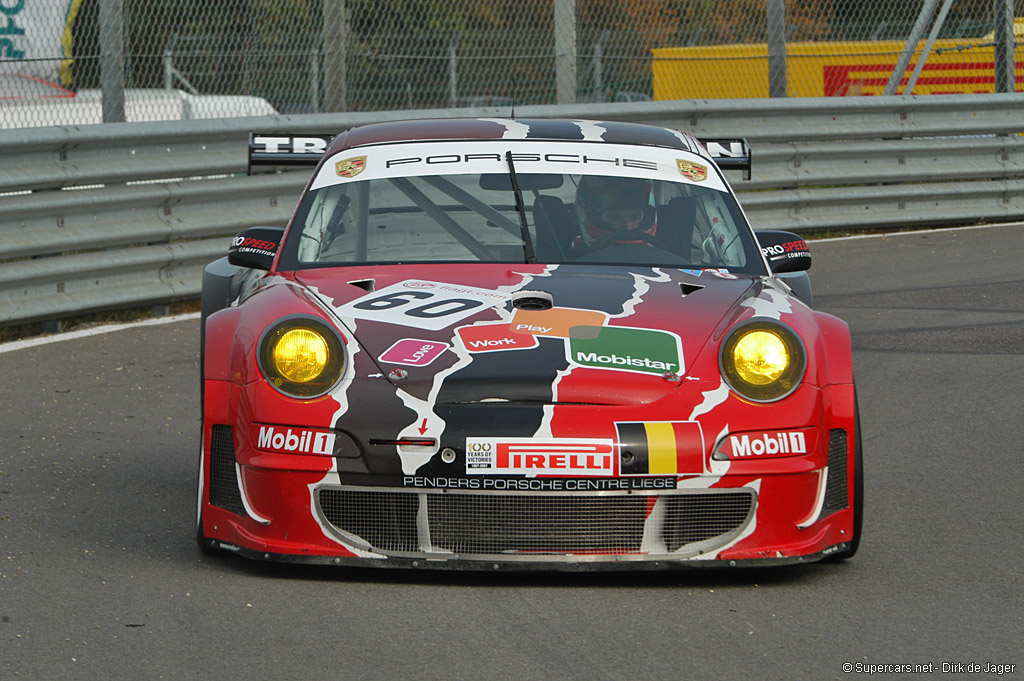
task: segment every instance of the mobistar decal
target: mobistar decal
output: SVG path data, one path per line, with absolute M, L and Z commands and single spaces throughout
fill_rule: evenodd
M 578 365 L 596 368 L 658 374 L 669 372 L 682 374 L 684 369 L 679 338 L 672 333 L 656 330 L 619 327 L 603 327 L 595 338 L 570 338 L 568 346 L 569 361 Z

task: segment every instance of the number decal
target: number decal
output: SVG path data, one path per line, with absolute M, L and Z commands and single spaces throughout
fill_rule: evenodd
M 416 280 L 410 280 L 388 286 L 374 293 L 340 306 L 337 310 L 340 316 L 430 330 L 441 330 L 472 315 L 506 303 L 511 296 L 503 292 L 445 283 Z
M 425 291 L 416 291 L 402 290 L 382 296 L 378 296 L 368 300 L 361 300 L 353 304 L 354 308 L 362 310 L 386 310 L 405 305 L 414 299 L 424 299 L 433 297 L 432 293 Z
M 444 300 L 430 303 L 407 311 L 406 314 L 414 317 L 432 319 L 461 313 L 483 305 L 480 301 L 456 298 L 454 299 Z M 428 310 L 434 310 L 429 313 Z

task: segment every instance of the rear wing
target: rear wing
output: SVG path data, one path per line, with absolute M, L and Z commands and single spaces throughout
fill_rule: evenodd
M 315 134 L 292 135 L 288 134 L 268 134 L 250 133 L 248 143 L 248 173 L 252 174 L 253 166 L 315 166 L 325 153 L 335 135 Z
M 299 135 L 250 133 L 248 147 L 248 172 L 252 174 L 252 168 L 258 166 L 315 166 L 326 151 L 335 135 L 311 134 Z M 722 170 L 745 170 L 745 179 L 750 180 L 751 158 L 751 149 L 746 139 L 708 139 L 699 141 Z
M 699 139 L 721 170 L 740 170 L 745 171 L 744 180 L 750 180 L 751 176 L 752 155 L 749 143 L 744 139 Z

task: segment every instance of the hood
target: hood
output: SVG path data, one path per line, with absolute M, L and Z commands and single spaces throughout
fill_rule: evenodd
M 718 380 L 717 367 L 700 369 L 692 364 L 725 320 L 730 326 L 744 307 L 755 307 L 765 286 L 761 279 L 712 271 L 572 265 L 420 265 L 319 269 L 298 271 L 295 276 L 354 336 L 359 347 L 396 386 L 420 399 L 453 404 L 482 402 L 608 404 L 636 405 L 654 402 L 680 386 L 685 377 Z

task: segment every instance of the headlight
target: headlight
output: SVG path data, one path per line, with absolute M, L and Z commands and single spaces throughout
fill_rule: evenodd
M 741 325 L 730 333 L 720 348 L 720 366 L 724 378 L 734 391 L 753 401 L 766 402 L 778 400 L 792 392 L 800 384 L 806 365 L 806 355 L 801 341 L 792 330 L 776 322 L 764 320 L 756 320 Z
M 281 320 L 266 330 L 260 342 L 258 358 L 260 369 L 267 381 L 281 391 L 291 396 L 306 398 L 316 397 L 327 393 L 340 379 L 345 367 L 345 355 L 344 346 L 337 333 L 324 323 L 316 318 L 300 316 Z

